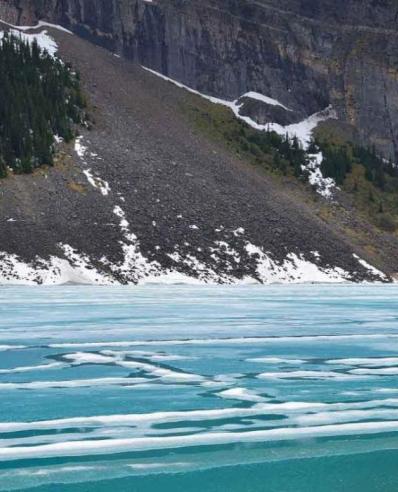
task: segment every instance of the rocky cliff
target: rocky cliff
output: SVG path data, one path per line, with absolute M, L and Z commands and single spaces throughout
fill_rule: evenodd
M 201 91 L 226 98 L 235 99 L 249 90 L 257 91 L 281 101 L 296 112 L 298 118 L 316 112 L 332 103 L 341 120 L 352 125 L 359 139 L 366 145 L 374 143 L 386 157 L 398 157 L 398 6 L 393 0 L 116 0 L 0 0 L 0 15 L 15 23 L 31 23 L 40 18 L 57 22 L 98 43 Z M 262 119 L 261 110 L 257 118 Z

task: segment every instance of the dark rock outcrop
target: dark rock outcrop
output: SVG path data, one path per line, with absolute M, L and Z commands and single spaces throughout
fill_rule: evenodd
M 215 0 L 79 0 L 0 0 L 0 15 L 11 21 L 24 24 L 43 18 L 60 23 L 106 47 L 165 74 L 201 91 L 226 98 L 235 99 L 249 90 L 254 90 L 279 100 L 303 116 L 320 110 L 331 104 L 335 107 L 340 118 L 354 127 L 360 140 L 365 144 L 373 143 L 388 157 L 398 157 L 398 6 L 393 0 Z

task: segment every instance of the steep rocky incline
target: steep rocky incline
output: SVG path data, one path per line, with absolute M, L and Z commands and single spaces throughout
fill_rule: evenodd
M 279 100 L 297 113 L 297 118 L 319 111 L 332 104 L 341 119 L 354 127 L 360 140 L 366 145 L 373 143 L 388 157 L 398 158 L 398 29 L 398 8 L 396 0 L 136 0 L 0 0 L 0 15 L 15 23 L 30 23 L 42 17 L 58 22 L 114 51 L 178 80 L 193 88 L 227 99 L 235 99 L 249 90 L 256 91 Z M 258 118 L 264 118 L 263 111 L 258 111 Z
M 38 169 L 33 175 L 11 176 L 0 182 L 0 281 L 5 282 L 57 282 L 72 281 L 102 283 L 116 282 L 129 283 L 147 279 L 180 281 L 188 278 L 216 282 L 247 280 L 267 282 L 370 280 L 389 279 L 360 258 L 372 261 L 366 252 L 349 243 L 338 230 L 320 220 L 313 209 L 278 180 L 249 165 L 222 145 L 212 141 L 190 123 L 186 108 L 206 110 L 212 104 L 79 37 L 45 26 L 46 31 L 57 40 L 61 57 L 80 71 L 84 88 L 90 99 L 90 110 L 96 123 L 92 130 L 84 130 L 74 144 L 61 146 L 55 167 Z M 390 275 L 395 271 L 396 265 L 379 262 L 378 266 Z M 226 108 L 225 118 L 232 117 Z

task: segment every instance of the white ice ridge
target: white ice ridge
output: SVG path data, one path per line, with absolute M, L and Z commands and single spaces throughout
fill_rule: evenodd
M 62 349 L 90 348 L 113 347 L 124 348 L 133 347 L 160 346 L 205 345 L 217 345 L 221 344 L 226 345 L 261 345 L 301 343 L 347 342 L 350 343 L 370 341 L 396 341 L 398 338 L 398 334 L 391 333 L 365 334 L 319 335 L 287 336 L 275 337 L 247 337 L 225 338 L 213 338 L 175 339 L 116 341 L 82 342 L 72 342 L 54 343 L 47 345 L 51 348 Z
M 149 379 L 143 378 L 113 377 L 107 377 L 103 378 L 82 379 L 66 380 L 39 381 L 21 382 L 8 382 L 0 383 L 0 391 L 17 390 L 35 390 L 65 388 L 79 388 L 111 386 L 132 386 L 147 383 Z
M 379 367 L 387 367 L 398 366 L 398 357 L 370 357 L 366 358 L 355 358 L 337 359 L 333 359 L 326 361 L 326 364 L 336 365 L 353 366 Z
M 60 362 L 54 362 L 52 363 L 44 364 L 33 366 L 23 366 L 7 369 L 0 369 L 0 374 L 22 373 L 36 371 L 45 371 L 51 369 L 57 369 L 65 367 L 67 367 L 66 365 Z M 1 347 L 0 345 L 0 349 L 1 351 Z
M 82 352 L 64 355 L 63 358 L 73 365 L 78 365 L 90 363 L 95 364 L 113 364 L 124 368 L 141 371 L 158 380 L 165 382 L 188 383 L 195 383 L 202 382 L 206 379 L 203 376 L 186 372 L 173 370 L 170 368 L 161 367 L 144 361 L 131 359 L 129 352 L 117 352 L 109 350 L 105 350 L 99 354 L 89 354 Z M 129 383 L 129 379 L 124 379 L 125 383 Z M 144 380 L 143 382 L 148 382 L 148 380 Z
M 23 459 L 94 455 L 152 450 L 171 449 L 199 446 L 220 445 L 238 443 L 270 442 L 323 437 L 379 434 L 389 432 L 398 432 L 398 420 L 388 422 L 367 422 L 325 425 L 308 427 L 290 427 L 242 432 L 205 432 L 200 434 L 180 436 L 150 437 L 142 437 L 119 439 L 90 440 L 62 442 L 34 446 L 6 447 L 0 448 L 0 461 L 10 461 Z
M 18 350 L 26 348 L 26 346 L 22 345 L 0 345 L 0 352 L 14 350 Z
M 362 379 L 369 379 L 368 373 L 360 374 L 353 371 L 349 371 L 349 373 L 342 373 L 331 371 L 326 371 L 322 370 L 318 371 L 312 370 L 299 370 L 295 371 L 286 371 L 270 372 L 262 373 L 257 376 L 260 379 L 280 380 L 291 379 L 296 379 L 325 380 L 348 381 Z
M 265 398 L 253 391 L 249 390 L 245 388 L 241 388 L 231 388 L 217 393 L 217 396 L 226 399 L 238 400 L 252 402 L 261 402 L 265 401 Z
M 276 123 L 259 124 L 250 117 L 241 115 L 240 112 L 245 103 L 241 99 L 248 98 L 257 100 L 269 105 L 278 106 L 288 111 L 291 111 L 285 105 L 274 99 L 256 92 L 250 91 L 244 94 L 236 100 L 232 101 L 206 95 L 158 72 L 143 66 L 142 68 L 162 79 L 203 98 L 213 103 L 228 107 L 234 113 L 235 117 L 243 121 L 251 127 L 260 131 L 273 131 L 282 136 L 289 135 L 291 138 L 296 137 L 301 144 L 304 150 L 307 150 L 311 141 L 314 129 L 322 122 L 331 119 L 336 119 L 337 115 L 334 109 L 330 106 L 325 109 L 310 116 L 298 123 L 283 126 Z M 304 168 L 309 174 L 309 182 L 314 185 L 319 193 L 326 198 L 331 198 L 336 187 L 335 181 L 331 178 L 327 178 L 323 177 L 320 167 L 323 159 L 322 153 L 310 155 L 310 164 Z
M 220 420 L 261 416 L 266 414 L 273 415 L 284 415 L 290 418 L 300 415 L 306 414 L 310 415 L 318 412 L 334 414 L 341 412 L 357 410 L 387 409 L 398 409 L 398 398 L 389 398 L 366 401 L 329 403 L 317 402 L 304 402 L 296 401 L 292 402 L 272 403 L 263 402 L 257 403 L 250 407 L 240 407 L 178 411 L 161 411 L 150 413 L 99 415 L 87 417 L 76 417 L 28 422 L 0 422 L 0 433 L 4 434 L 24 431 L 59 430 L 71 428 L 121 427 L 126 426 L 152 426 L 164 423 L 193 422 L 200 422 L 204 420 Z

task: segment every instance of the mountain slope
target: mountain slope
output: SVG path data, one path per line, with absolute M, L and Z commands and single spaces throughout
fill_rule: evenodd
M 340 120 L 352 126 L 357 138 L 366 146 L 373 142 L 385 156 L 398 160 L 398 112 L 396 54 L 398 50 L 397 2 L 390 0 L 184 0 L 64 0 L 60 2 L 56 0 L 0 0 L 0 16 L 16 23 L 31 24 L 41 17 L 62 24 L 82 35 L 108 48 L 200 91 L 232 100 L 251 90 L 273 97 L 296 111 L 298 119 L 326 108 L 330 104 L 334 106 Z
M 65 281 L 116 282 L 129 283 L 151 278 L 166 280 L 198 279 L 202 281 L 225 282 L 250 279 L 260 281 L 328 281 L 389 279 L 355 255 L 376 264 L 390 276 L 398 267 L 381 256 L 370 255 L 354 241 L 346 237 L 332 221 L 328 224 L 317 216 L 317 210 L 302 188 L 289 179 L 284 180 L 268 175 L 220 142 L 206 135 L 191 119 L 192 111 L 210 115 L 214 108 L 212 104 L 76 36 L 46 27 L 57 41 L 62 59 L 71 63 L 79 71 L 91 105 L 89 109 L 95 122 L 92 130 L 85 130 L 75 144 L 61 148 L 54 168 L 43 168 L 28 176 L 13 176 L 0 182 L 1 197 L 0 248 L 2 260 L 0 268 L 2 281 L 61 282 Z M 226 121 L 234 116 L 227 109 L 223 110 Z

